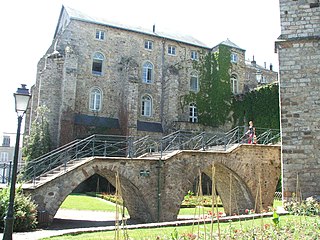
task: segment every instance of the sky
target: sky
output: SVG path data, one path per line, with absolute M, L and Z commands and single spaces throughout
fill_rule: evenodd
M 271 62 L 275 71 L 278 71 L 278 56 L 274 51 L 274 45 L 280 35 L 280 19 L 279 0 L 230 0 L 226 1 L 220 0 L 199 0 L 195 1 L 179 0 L 155 0 L 151 1 L 133 0 L 19 0 L 1 1 L 0 2 L 0 51 L 1 55 L 0 62 L 1 75 L 0 84 L 0 135 L 17 132 L 17 116 L 15 112 L 13 94 L 21 84 L 26 84 L 29 89 L 36 81 L 37 63 L 46 52 L 52 42 L 62 5 L 65 5 L 85 13 L 90 16 L 102 17 L 107 20 L 135 27 L 142 27 L 151 30 L 154 24 L 157 31 L 168 32 L 175 32 L 186 35 L 190 35 L 204 43 L 209 47 L 213 47 L 228 38 L 241 48 L 246 50 L 246 59 L 251 59 L 253 55 L 258 64 L 264 66 L 265 61 L 268 67 Z

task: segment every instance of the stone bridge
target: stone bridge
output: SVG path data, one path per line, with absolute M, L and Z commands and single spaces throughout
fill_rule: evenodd
M 242 213 L 247 209 L 254 209 L 258 212 L 272 205 L 277 183 L 280 176 L 281 164 L 280 145 L 262 145 L 236 144 L 225 151 L 213 150 L 179 150 L 173 151 L 160 157 L 156 155 L 146 155 L 138 158 L 116 157 L 87 157 L 62 171 L 58 172 L 35 184 L 23 184 L 24 190 L 29 193 L 38 205 L 38 211 L 46 211 L 49 215 L 49 221 L 52 221 L 58 209 L 67 196 L 81 183 L 94 174 L 98 174 L 104 177 L 116 187 L 116 174 L 118 174 L 121 187 L 122 197 L 127 208 L 131 219 L 141 222 L 171 221 L 176 220 L 183 198 L 192 187 L 201 172 L 214 179 L 216 189 L 222 201 L 226 214 Z

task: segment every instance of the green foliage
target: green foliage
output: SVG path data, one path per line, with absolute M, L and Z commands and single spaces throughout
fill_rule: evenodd
M 232 106 L 234 114 L 233 114 L 235 125 L 240 125 L 247 124 L 247 122 L 244 123 L 244 119 L 247 121 L 251 120 L 254 121 L 254 126 L 261 128 L 280 129 L 280 121 L 279 98 L 279 89 L 278 84 L 270 84 L 248 93 L 240 100 L 236 98 L 233 99 L 233 106 Z
M 37 116 L 33 123 L 32 123 L 30 136 L 28 137 L 26 141 L 26 145 L 23 150 L 24 155 L 26 160 L 28 161 L 36 158 L 44 154 L 49 152 L 51 149 L 51 142 L 49 130 L 49 126 L 46 115 L 49 111 L 47 107 L 43 106 L 37 109 Z
M 200 87 L 199 92 L 195 93 L 191 92 L 188 95 L 184 96 L 184 105 L 187 105 L 193 102 L 197 105 L 199 123 L 208 126 L 215 126 L 224 125 L 228 118 L 230 112 L 231 104 L 230 75 L 229 76 L 230 62 L 230 51 L 228 47 L 224 46 L 220 46 L 218 53 L 207 53 L 204 57 L 200 58 L 199 62 L 195 63 L 194 68 L 198 71 Z
M 22 192 L 22 188 L 18 188 L 16 191 L 14 205 L 14 224 L 13 229 L 15 232 L 24 231 L 29 231 L 35 228 L 37 223 L 36 218 L 37 215 L 36 206 L 29 196 L 25 196 Z M 9 203 L 9 187 L 4 189 L 0 190 L 0 231 L 3 231 L 4 225 L 4 218 L 7 212 L 8 207 Z
M 284 203 L 284 208 L 290 213 L 296 215 L 304 215 L 308 216 L 319 215 L 320 213 L 320 204 L 317 200 L 312 197 L 310 197 L 305 200 L 301 202 L 296 199 L 293 200 L 289 202 Z

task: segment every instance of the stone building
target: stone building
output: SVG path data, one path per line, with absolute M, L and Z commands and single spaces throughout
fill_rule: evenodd
M 8 179 L 10 179 L 10 175 L 12 171 L 13 160 L 14 158 L 15 148 L 10 140 L 11 140 L 11 136 L 7 134 L 3 134 L 2 137 L 0 134 L 0 138 L 2 138 L 2 143 L 0 146 L 0 183 L 7 183 Z M 19 170 L 23 164 L 22 157 L 22 150 L 23 149 L 19 148 L 18 155 L 18 172 Z
M 51 135 L 55 146 L 61 145 L 75 139 L 96 133 L 107 134 L 138 135 L 159 135 L 181 129 L 203 130 L 205 128 L 198 123 L 196 106 L 192 103 L 187 106 L 182 106 L 181 97 L 192 91 L 198 92 L 199 88 L 199 77 L 193 66 L 193 62 L 199 60 L 200 56 L 211 51 L 218 51 L 220 44 L 230 47 L 232 66 L 230 70 L 231 90 L 234 94 L 242 93 L 258 84 L 246 83 L 247 78 L 256 77 L 258 73 L 258 67 L 247 68 L 245 60 L 245 50 L 240 48 L 229 40 L 224 41 L 212 49 L 192 37 L 158 32 L 154 26 L 149 30 L 130 27 L 91 17 L 63 5 L 52 43 L 45 55 L 39 60 L 36 83 L 32 88 L 32 104 L 27 124 L 26 131 L 30 130 L 30 124 L 35 117 L 37 106 L 46 105 L 50 111 L 48 115 Z M 274 77 L 272 81 L 277 80 L 277 73 L 267 69 L 263 69 Z
M 320 195 L 320 66 L 320 11 L 319 0 L 280 0 L 281 31 L 281 35 L 276 45 L 279 56 L 280 70 L 281 123 L 282 133 L 283 183 L 283 191 L 284 199 L 290 200 L 294 196 L 304 199 L 314 195 Z

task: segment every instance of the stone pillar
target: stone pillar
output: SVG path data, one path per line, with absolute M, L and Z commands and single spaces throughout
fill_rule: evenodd
M 296 196 L 303 199 L 315 195 L 320 195 L 320 99 L 320 71 L 319 67 L 320 61 L 320 6 L 316 5 L 316 1 L 302 1 L 280 0 L 281 32 L 280 41 L 276 43 L 277 49 L 279 54 L 280 72 L 281 123 L 282 133 L 283 187 L 283 195 L 285 200 L 289 200 Z

